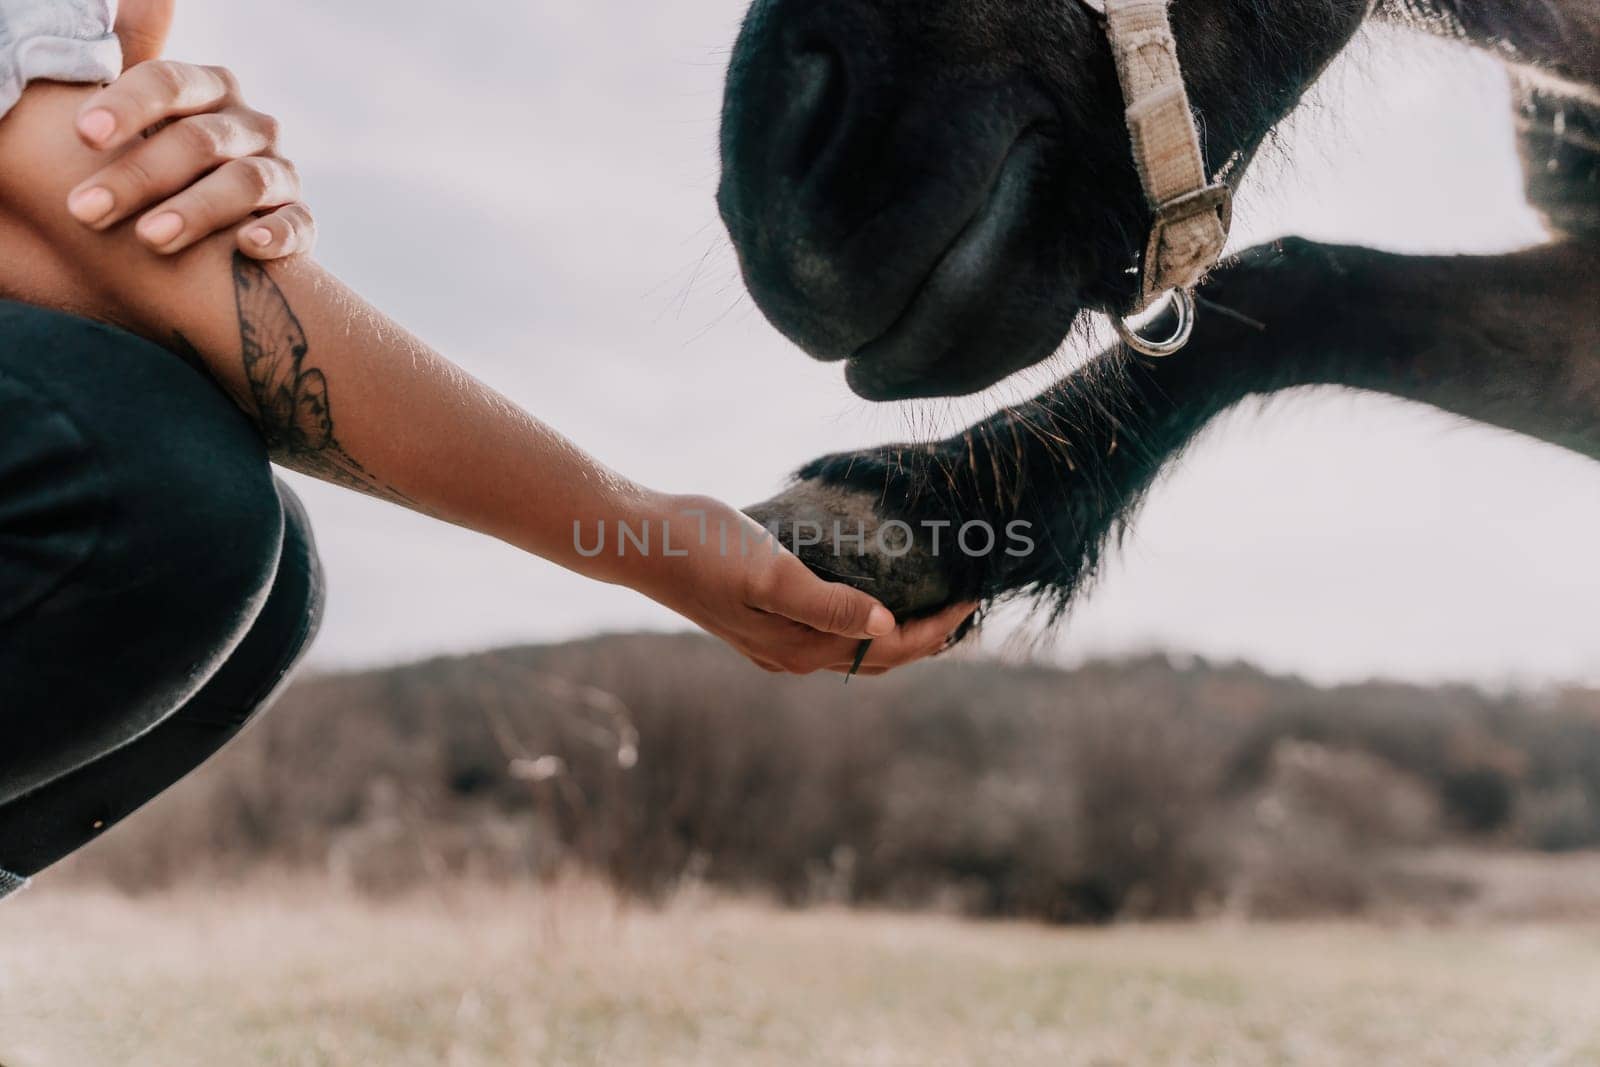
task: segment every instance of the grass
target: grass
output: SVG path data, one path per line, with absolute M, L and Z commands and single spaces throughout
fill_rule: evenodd
M 303 882 L 211 893 L 189 890 L 132 899 L 86 889 L 40 887 L 0 906 L 0 1064 L 10 1067 L 255 1064 L 473 1067 L 480 1064 L 825 1065 L 1398 1064 L 1589 1064 L 1600 1062 L 1600 925 L 1398 926 L 1324 923 L 1274 926 L 1215 924 L 1072 930 L 881 913 L 783 912 L 755 903 L 686 897 L 663 911 L 619 908 L 605 893 L 576 885 L 545 892 L 457 888 L 376 904 Z

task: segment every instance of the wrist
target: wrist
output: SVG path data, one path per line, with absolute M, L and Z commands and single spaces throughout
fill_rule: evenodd
M 603 512 L 575 527 L 574 547 L 580 558 L 579 571 L 594 579 L 631 588 L 671 607 L 689 573 L 688 561 L 708 539 L 702 536 L 708 525 L 715 525 L 711 510 L 722 506 L 704 497 L 672 494 L 633 485 L 614 495 Z M 713 528 L 709 538 L 714 541 L 717 535 Z

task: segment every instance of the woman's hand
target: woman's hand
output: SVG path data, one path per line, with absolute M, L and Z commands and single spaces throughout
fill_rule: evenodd
M 874 676 L 943 651 L 951 637 L 978 608 L 975 604 L 956 604 L 934 616 L 899 625 L 889 610 L 868 595 L 849 586 L 820 579 L 748 516 L 718 501 L 700 497 L 670 497 L 652 503 L 643 513 L 652 538 L 649 549 L 621 579 L 724 640 L 767 671 L 800 674 L 825 670 L 850 673 L 863 640 L 873 641 L 859 673 Z M 618 552 L 616 543 L 607 543 L 607 552 Z
M 81 223 L 101 232 L 138 215 L 133 231 L 145 246 L 163 256 L 179 252 L 212 234 L 237 226 L 234 243 L 245 255 L 265 261 L 310 251 L 315 241 L 315 220 L 300 199 L 301 183 L 293 164 L 277 155 L 278 122 L 244 105 L 235 76 L 225 69 L 151 59 L 128 69 L 116 82 L 86 99 L 77 115 L 77 135 L 88 147 L 107 153 L 109 164 L 71 190 L 67 210 Z

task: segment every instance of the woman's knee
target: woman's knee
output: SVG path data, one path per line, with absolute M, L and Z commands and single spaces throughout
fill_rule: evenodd
M 0 867 L 30 877 L 118 825 L 125 818 L 213 757 L 268 705 L 310 643 L 320 619 L 321 575 L 309 525 L 293 494 L 279 482 L 285 518 L 282 554 L 271 591 L 249 632 L 198 693 L 165 720 L 127 744 L 8 803 L 0 803 Z
M 7 427 L 8 446 L 0 461 L 0 570 L 29 576 L 11 583 L 12 605 L 0 604 L 0 683 L 14 712 L 49 709 L 28 731 L 44 764 L 35 775 L 60 770 L 141 733 L 177 708 L 209 678 L 248 631 L 273 585 L 283 544 L 284 513 L 258 434 L 210 380 L 155 345 L 110 327 L 36 309 L 0 304 L 0 386 L 23 421 Z
M 271 590 L 248 633 L 181 715 L 190 721 L 236 729 L 267 706 L 275 694 L 281 690 L 314 641 L 322 621 L 324 597 L 323 575 L 309 519 L 298 499 L 280 480 L 276 486 L 283 510 L 282 548 Z

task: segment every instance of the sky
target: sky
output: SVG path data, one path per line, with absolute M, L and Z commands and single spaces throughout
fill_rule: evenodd
M 811 362 L 765 322 L 744 291 L 714 204 L 720 83 L 744 1 L 458 0 L 447 6 L 413 0 L 237 0 L 211 5 L 182 0 L 170 56 L 234 67 L 253 104 L 278 116 L 322 227 L 318 258 L 355 289 L 453 359 L 630 476 L 665 490 L 707 492 L 740 504 L 769 497 L 792 470 L 817 454 L 952 430 L 1046 385 L 1061 363 L 1023 374 L 978 399 L 873 406 L 849 394 L 838 367 Z M 1346 392 L 1305 391 L 1227 415 L 1160 483 L 1124 550 L 1067 624 L 1050 630 L 1018 608 L 1000 614 L 984 635 L 982 653 L 1065 662 L 1158 649 L 1257 664 L 1327 682 L 1380 676 L 1420 681 L 1463 680 L 1491 686 L 1600 683 L 1600 463 L 1395 400 Z M 1287 233 L 1413 252 L 1494 252 L 1539 241 L 1538 219 L 1521 203 L 1505 78 L 1492 63 L 1452 46 L 1377 33 L 1333 67 L 1289 126 L 1279 156 L 1257 165 L 1237 211 L 1236 246 Z M 683 628 L 669 613 L 629 591 L 593 584 L 496 542 L 296 477 L 315 522 L 329 581 L 329 612 L 312 661 L 329 669 L 618 630 Z

